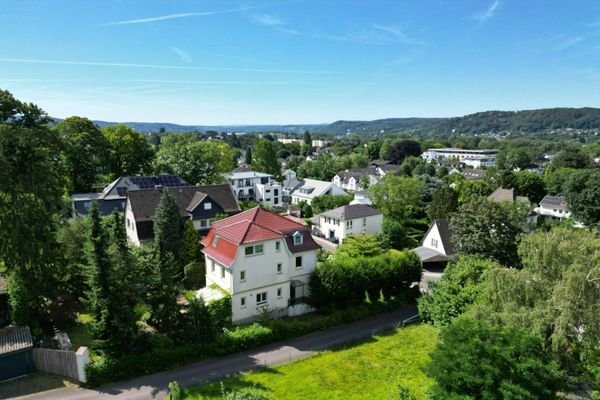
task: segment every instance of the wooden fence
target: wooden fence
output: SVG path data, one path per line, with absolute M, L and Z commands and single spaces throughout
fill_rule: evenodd
M 72 379 L 79 380 L 77 361 L 77 357 L 75 352 L 40 348 L 33 348 L 33 358 L 35 367 L 39 370 L 47 372 L 72 378 Z

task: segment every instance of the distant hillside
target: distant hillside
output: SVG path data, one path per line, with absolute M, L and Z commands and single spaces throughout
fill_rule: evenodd
M 270 132 L 301 133 L 307 130 L 311 132 L 319 132 L 337 135 L 356 134 L 374 135 L 383 132 L 392 133 L 405 131 L 415 135 L 424 135 L 475 134 L 512 132 L 513 133 L 532 133 L 550 130 L 570 129 L 600 129 L 600 108 L 591 108 L 558 108 L 518 111 L 486 111 L 455 118 L 392 118 L 369 121 L 337 121 L 330 124 L 264 125 L 224 125 L 220 126 L 202 125 L 182 125 L 167 123 L 126 122 L 125 125 L 144 133 L 160 132 L 161 128 L 168 132 L 216 131 L 221 132 Z M 101 121 L 92 121 L 101 127 L 118 124 L 114 122 Z
M 568 129 L 600 129 L 600 108 L 552 108 L 550 109 L 528 110 L 515 112 L 505 111 L 492 111 L 482 112 L 460 117 L 443 120 L 431 127 L 431 134 L 449 134 L 453 133 L 472 134 L 507 132 L 520 133 L 533 133 L 547 130 Z
M 388 132 L 393 132 L 413 128 L 426 128 L 444 120 L 439 118 L 389 118 L 370 121 L 337 121 L 322 128 L 323 132 L 331 133 L 337 135 L 341 135 L 350 133 L 365 134 L 377 134 L 383 131 Z

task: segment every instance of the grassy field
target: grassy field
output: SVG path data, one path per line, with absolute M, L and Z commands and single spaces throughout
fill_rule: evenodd
M 429 354 L 435 346 L 438 330 L 428 325 L 415 325 L 375 337 L 359 345 L 335 351 L 328 351 L 314 357 L 279 367 L 242 375 L 222 382 L 226 391 L 234 389 L 258 393 L 277 400 L 287 400 L 306 399 L 317 400 L 398 399 L 398 385 L 406 385 L 418 399 L 425 399 L 425 393 L 431 382 L 421 369 L 429 363 Z M 204 400 L 221 398 L 221 382 L 216 382 L 187 390 L 186 399 Z

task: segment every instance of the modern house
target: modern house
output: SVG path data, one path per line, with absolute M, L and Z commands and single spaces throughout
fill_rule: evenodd
M 377 234 L 382 232 L 383 215 L 381 212 L 367 205 L 361 204 L 353 204 L 340 207 L 324 212 L 319 215 L 319 229 L 322 235 L 329 240 L 342 243 L 349 235 L 365 233 Z
M 304 202 L 310 204 L 315 197 L 325 195 L 347 195 L 346 192 L 331 182 L 309 179 L 303 179 L 305 180 L 300 180 L 291 192 L 291 196 L 292 204 L 297 204 Z
M 310 310 L 304 302 L 308 292 L 307 286 L 309 277 L 316 266 L 317 251 L 320 247 L 313 239 L 307 226 L 262 208 L 258 207 L 216 222 L 201 242 L 204 246 L 207 288 L 201 289 L 197 295 L 202 297 L 207 301 L 216 294 L 210 285 L 215 285 L 232 296 L 232 323 L 238 323 L 251 320 L 267 312 L 274 316 L 297 315 Z
M 262 205 L 272 207 L 281 205 L 283 193 L 282 186 L 273 179 L 273 175 L 254 171 L 248 171 L 236 172 L 234 171 L 227 176 L 227 180 L 230 182 L 235 194 L 240 201 L 257 201 Z
M 571 213 L 568 208 L 568 206 L 564 198 L 560 196 L 556 196 L 546 195 L 540 202 L 538 207 L 535 208 L 534 211 L 537 215 L 543 218 L 547 221 L 558 220 L 563 220 L 567 219 L 571 217 Z
M 454 254 L 454 246 L 452 242 L 452 237 L 449 225 L 449 221 L 445 219 L 437 219 L 432 222 L 419 247 L 412 249 L 419 257 L 423 266 L 438 267 L 444 267 Z
M 442 160 L 446 160 L 459 161 L 474 168 L 489 167 L 495 167 L 495 161 L 498 151 L 497 149 L 474 149 L 474 150 L 454 148 L 438 148 L 436 149 L 429 149 L 421 154 L 422 159 L 428 162 L 436 162 Z
M 92 193 L 74 194 L 72 197 L 72 204 L 73 216 L 77 217 L 87 215 L 94 200 L 97 204 L 99 209 L 100 215 L 105 216 L 109 215 L 116 210 L 122 212 L 125 210 L 126 202 L 126 195 L 128 191 L 133 190 L 167 187 L 178 187 L 189 186 L 189 184 L 178 176 L 165 174 L 166 175 L 148 176 L 124 176 L 119 178 L 112 182 L 99 193 Z
M 201 234 L 205 234 L 219 215 L 229 216 L 240 212 L 239 204 L 229 184 L 219 184 L 217 185 L 193 186 L 174 188 L 158 188 L 139 190 L 132 190 L 127 193 L 125 216 L 126 231 L 129 243 L 139 246 L 151 242 L 154 238 L 154 217 L 164 190 L 168 190 L 173 196 L 179 208 L 182 220 L 192 220 L 197 231 Z

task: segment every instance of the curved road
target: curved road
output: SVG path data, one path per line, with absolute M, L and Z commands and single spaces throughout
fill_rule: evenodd
M 249 351 L 189 365 L 181 368 L 143 377 L 97 389 L 58 389 L 21 397 L 18 399 L 71 400 L 123 399 L 141 400 L 146 399 L 163 399 L 167 394 L 168 383 L 176 379 L 184 387 L 194 386 L 210 380 L 222 379 L 241 372 L 282 364 L 310 356 L 321 351 L 350 344 L 356 341 L 368 338 L 377 333 L 398 327 L 403 320 L 416 314 L 416 306 L 410 305 L 401 309 L 349 324 L 339 326 L 286 341 L 273 344 Z

